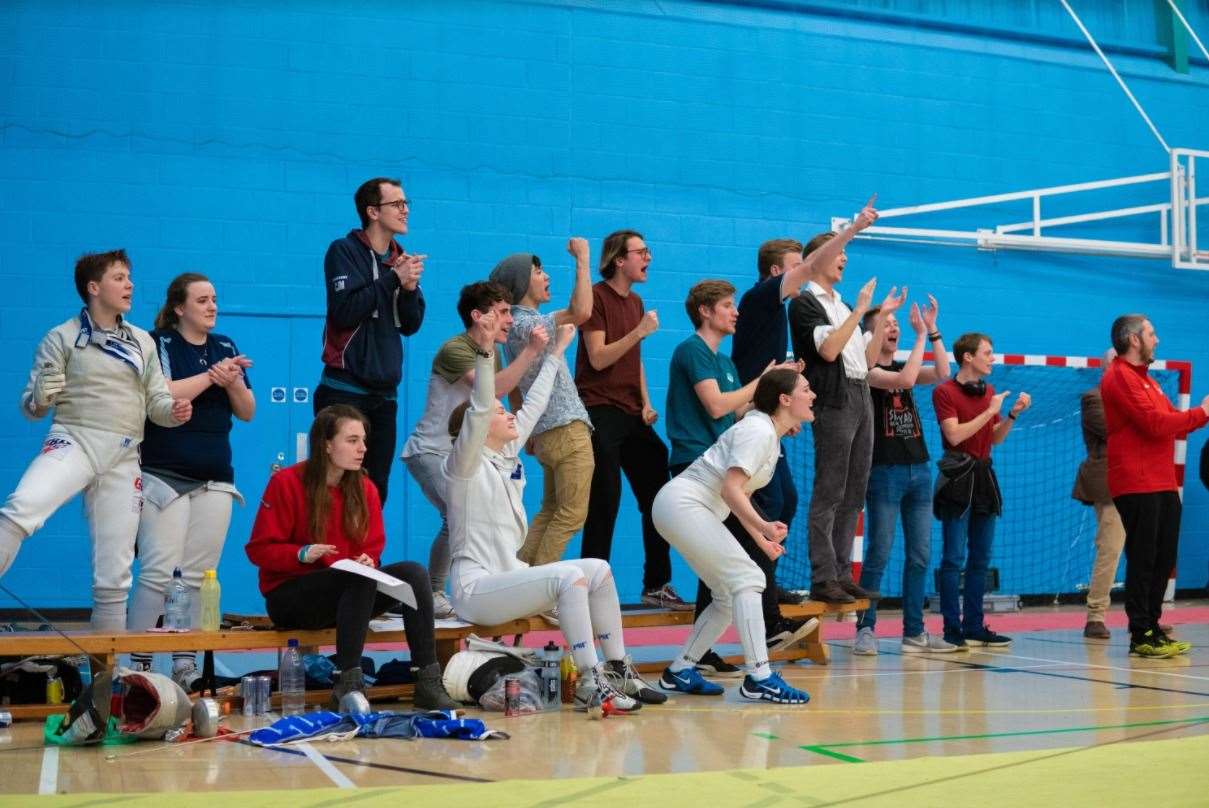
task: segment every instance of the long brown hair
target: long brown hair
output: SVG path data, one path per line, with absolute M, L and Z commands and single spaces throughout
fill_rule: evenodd
M 155 319 L 155 329 L 177 328 L 180 318 L 175 309 L 186 304 L 188 297 L 188 288 L 192 283 L 201 282 L 209 282 L 209 278 L 203 274 L 192 272 L 186 272 L 175 277 L 170 283 L 167 289 L 165 302 Z
M 324 408 L 316 415 L 309 432 L 309 455 L 303 470 L 303 483 L 309 531 L 313 542 L 325 544 L 326 524 L 331 503 L 327 480 L 330 462 L 326 448 L 327 442 L 335 438 L 343 422 L 353 420 L 362 422 L 368 436 L 369 422 L 359 411 L 349 405 L 335 404 Z M 343 500 L 343 530 L 358 548 L 368 531 L 369 516 L 363 481 L 364 469 L 355 471 L 345 471 L 338 484 Z

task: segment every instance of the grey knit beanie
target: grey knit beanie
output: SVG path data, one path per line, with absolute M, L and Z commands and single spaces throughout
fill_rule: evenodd
M 503 285 L 512 295 L 512 304 L 518 304 L 528 291 L 534 264 L 534 255 L 527 253 L 514 253 L 501 260 L 490 273 L 489 280 Z

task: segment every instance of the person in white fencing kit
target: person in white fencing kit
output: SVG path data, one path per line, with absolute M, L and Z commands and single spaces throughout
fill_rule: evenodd
M 732 512 L 761 550 L 774 559 L 782 555 L 787 526 L 782 522 L 767 522 L 750 502 L 751 494 L 769 482 L 779 461 L 781 437 L 799 429 L 802 422 L 813 420 L 812 403 L 815 397 L 804 377 L 793 369 L 775 369 L 763 374 L 753 394 L 754 410 L 724 432 L 708 450 L 658 492 L 651 513 L 657 530 L 683 556 L 714 598 L 708 607 L 699 615 L 681 652 L 660 677 L 659 686 L 666 690 L 699 695 L 722 695 L 723 688 L 705 679 L 694 667 L 733 621 L 744 651 L 746 675 L 738 691 L 741 697 L 797 706 L 809 702 L 809 694 L 786 683 L 769 665 L 761 596 L 767 578 L 723 523 Z
M 191 594 L 191 628 L 200 628 L 201 602 L 199 592 L 204 572 L 218 566 L 231 517 L 233 501 L 244 501 L 235 487 L 230 438 L 232 416 L 249 422 L 255 413 L 255 400 L 245 372 L 252 362 L 240 353 L 232 339 L 213 333 L 217 316 L 217 294 L 207 277 L 197 273 L 183 273 L 169 284 L 165 301 L 151 333 L 171 394 L 192 401 L 194 414 L 188 423 L 170 431 L 148 422 L 141 451 L 144 503 L 137 539 L 140 572 L 131 598 L 127 629 L 140 632 L 154 626 L 164 611 L 166 593 L 176 567 Z M 193 652 L 173 653 L 173 679 L 190 693 L 199 677 Z M 132 654 L 134 669 L 150 669 L 151 654 Z
M 172 399 L 156 356 L 150 334 L 124 321 L 133 294 L 129 260 L 123 250 L 81 256 L 75 267 L 75 286 L 85 306 L 81 313 L 49 331 L 38 346 L 29 380 L 19 403 L 24 415 L 38 420 L 54 409 L 53 424 L 39 452 L 0 511 L 0 577 L 9 569 L 23 541 L 78 492 L 84 491 L 92 545 L 93 587 L 92 629 L 120 632 L 126 625 L 126 602 L 131 583 L 136 531 L 143 502 L 138 453 L 146 418 L 163 427 L 174 427 L 189 420 L 193 409 L 189 399 Z
M 494 624 L 558 608 L 561 628 L 581 676 L 575 695 L 576 709 L 591 711 L 611 699 L 613 708 L 623 712 L 636 710 L 644 703 L 661 703 L 667 699 L 640 679 L 625 651 L 617 592 L 608 563 L 597 559 L 569 560 L 531 567 L 516 557 L 528 530 L 522 495 L 526 477 L 518 454 L 547 405 L 558 368 L 575 331 L 572 325 L 559 326 L 553 351 L 546 356 L 516 415 L 509 414 L 495 397 L 493 353 L 499 322 L 495 312 L 473 312 L 470 332 L 476 346 L 475 376 L 470 401 L 452 411 L 448 430 L 456 439 L 444 466 L 447 482 L 447 515 L 450 529 L 452 601 L 457 616 L 472 623 Z M 594 642 L 599 641 L 607 662 L 600 663 Z
M 443 463 L 451 445 L 448 433 L 449 412 L 469 399 L 474 373 L 475 345 L 469 333 L 473 325 L 470 311 L 495 311 L 499 324 L 497 339 L 506 341 L 512 324 L 511 293 L 501 285 L 488 281 L 481 281 L 464 286 L 460 292 L 457 311 L 467 330 L 447 340 L 438 350 L 433 359 L 425 409 L 403 450 L 401 458 L 423 493 L 440 514 L 441 526 L 431 546 L 428 567 L 434 599 L 434 616 L 438 619 L 454 617 L 453 609 L 445 593 L 450 564 L 444 485 Z M 533 362 L 545 349 L 548 337 L 544 329 L 534 329 L 525 347 L 504 370 L 497 355 L 496 395 L 508 395 Z

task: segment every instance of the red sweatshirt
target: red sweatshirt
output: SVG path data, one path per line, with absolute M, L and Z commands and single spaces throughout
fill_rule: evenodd
M 385 541 L 381 504 L 376 487 L 366 475 L 362 479 L 369 515 L 367 536 L 358 545 L 343 531 L 343 499 L 339 488 L 329 487 L 328 491 L 332 498 L 324 536 L 318 538 L 310 536 L 303 484 L 303 462 L 278 471 L 271 477 L 263 496 L 250 539 L 245 549 L 247 556 L 259 569 L 259 584 L 262 594 L 266 594 L 287 580 L 319 570 L 342 558 L 357 559 L 363 552 L 374 559 L 375 565 L 379 564 Z M 339 551 L 309 564 L 298 561 L 299 550 L 306 544 L 331 544 Z
M 1174 461 L 1174 443 L 1176 438 L 1205 425 L 1209 418 L 1201 407 L 1196 406 L 1187 411 L 1176 410 L 1153 379 L 1148 374 L 1145 366 L 1136 366 L 1117 356 L 1105 372 L 1100 384 L 1107 430 L 1107 469 L 1109 492 L 1114 497 L 1129 494 L 1175 491 L 1178 487 Z

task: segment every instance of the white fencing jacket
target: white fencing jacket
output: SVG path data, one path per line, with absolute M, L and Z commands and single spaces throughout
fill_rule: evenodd
M 528 567 L 515 556 L 525 540 L 528 526 L 523 500 L 525 473 L 519 454 L 548 403 L 559 365 L 565 363 L 564 355 L 546 354 L 539 373 L 530 387 L 516 416 L 518 437 L 497 452 L 485 447 L 489 423 L 496 406 L 493 359 L 481 356 L 476 358 L 474 384 L 461 430 L 442 466 L 447 482 L 447 517 L 452 562 L 465 558 L 494 574 Z

